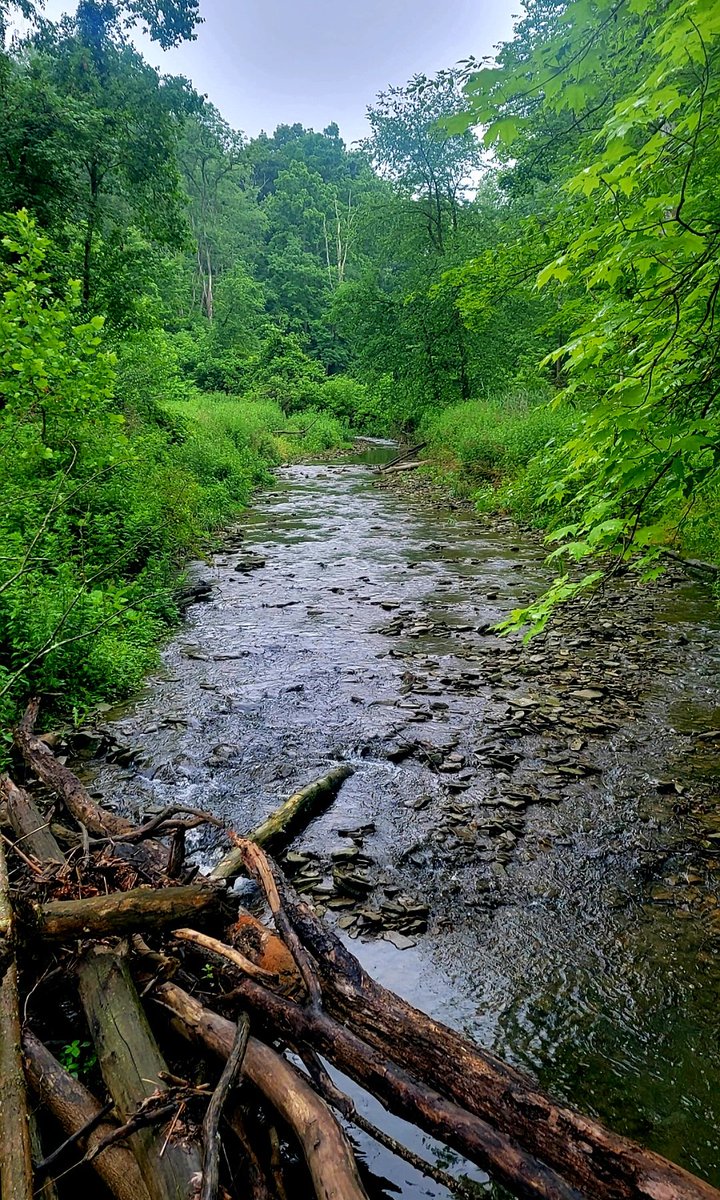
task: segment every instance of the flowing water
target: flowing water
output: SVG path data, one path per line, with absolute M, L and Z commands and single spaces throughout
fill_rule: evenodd
M 497 639 L 488 626 L 543 584 L 542 550 L 510 528 L 487 532 L 463 511 L 443 510 L 379 487 L 371 466 L 394 452 L 378 444 L 353 461 L 279 469 L 275 488 L 261 496 L 218 556 L 196 571 L 214 584 L 210 601 L 194 607 L 142 696 L 109 717 L 108 729 L 127 749 L 96 765 L 93 787 L 135 815 L 178 801 L 212 810 L 241 830 L 253 827 L 289 793 L 346 758 L 357 768 L 334 802 L 294 843 L 296 880 L 381 982 L 535 1074 L 545 1086 L 720 1185 L 720 970 L 720 813 L 711 778 L 720 747 L 717 683 L 720 637 L 716 611 L 702 589 L 673 581 L 643 593 L 626 588 L 573 612 L 552 635 L 523 646 Z M 359 1142 L 380 1195 L 445 1197 L 447 1192 L 363 1138 Z M 468 1169 L 365 1098 L 359 1102 L 372 1119 L 457 1173 Z M 356 877 L 353 897 L 333 882 L 332 854 L 343 850 Z M 254 570 L 237 570 L 249 550 L 266 560 Z M 213 834 L 203 834 L 195 847 L 200 855 L 213 854 Z

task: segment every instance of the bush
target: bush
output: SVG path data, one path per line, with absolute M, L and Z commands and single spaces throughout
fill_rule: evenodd
M 554 408 L 548 402 L 549 395 L 541 392 L 533 394 L 517 391 L 496 398 L 456 405 L 427 417 L 420 432 L 428 440 L 433 451 L 444 461 L 450 460 L 461 470 L 476 479 L 499 480 L 503 475 L 517 471 L 550 446 L 562 444 L 570 435 L 574 426 L 574 416 L 568 409 Z
M 311 409 L 286 419 L 284 428 L 303 431 L 303 436 L 296 438 L 286 438 L 283 442 L 287 458 L 298 458 L 344 447 L 350 444 L 349 434 L 345 425 L 336 417 L 326 412 Z
M 25 213 L 8 219 L 0 253 L 0 537 L 0 716 L 9 722 L 31 692 L 43 693 L 64 714 L 135 691 L 155 660 L 157 639 L 176 614 L 172 591 L 186 554 L 198 548 L 205 531 L 231 518 L 248 501 L 253 487 L 269 478 L 268 466 L 281 460 L 281 446 L 273 433 L 285 419 L 278 405 L 201 395 L 183 381 L 174 344 L 160 330 L 146 330 L 121 343 L 115 356 L 105 348 L 102 318 L 81 319 L 79 285 L 71 282 L 61 295 L 51 286 L 43 266 L 50 246 Z

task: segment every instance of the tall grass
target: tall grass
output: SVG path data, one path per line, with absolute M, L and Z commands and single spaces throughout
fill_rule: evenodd
M 544 499 L 549 462 L 562 453 L 562 447 L 573 432 L 576 417 L 570 409 L 550 406 L 551 391 L 540 388 L 533 391 L 517 390 L 494 397 L 453 406 L 425 418 L 420 434 L 428 441 L 431 455 L 441 473 L 463 494 L 472 498 L 479 512 L 508 511 L 520 519 L 543 527 L 551 521 L 553 509 Z

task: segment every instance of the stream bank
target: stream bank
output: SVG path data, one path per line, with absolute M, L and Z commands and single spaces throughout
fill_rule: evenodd
M 701 588 L 669 579 L 641 593 L 627 588 L 572 611 L 551 633 L 527 646 L 498 640 L 489 628 L 503 613 L 536 591 L 545 577 L 542 551 L 511 528 L 485 531 L 464 511 L 436 508 L 378 487 L 369 464 L 395 452 L 380 446 L 356 461 L 284 468 L 202 575 L 214 584 L 210 600 L 189 610 L 187 623 L 165 653 L 164 668 L 135 702 L 110 715 L 105 729 L 115 750 L 92 765 L 97 796 L 139 817 L 174 801 L 211 809 L 240 829 L 253 827 L 288 793 L 344 758 L 357 766 L 334 805 L 297 841 L 287 864 L 296 884 L 342 928 L 366 966 L 385 984 L 533 1073 L 548 1087 L 711 1180 L 720 1183 L 720 1069 L 717 948 L 720 937 L 720 823 L 712 781 L 720 730 L 716 688 L 720 635 L 716 610 Z M 368 1161 L 389 1183 L 385 1194 L 440 1197 L 446 1194 L 368 1143 Z M 212 835 L 201 836 L 197 854 L 212 854 Z

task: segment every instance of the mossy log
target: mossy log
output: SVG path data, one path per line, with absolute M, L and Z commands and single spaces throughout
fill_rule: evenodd
M 22 840 L 22 848 L 41 862 L 51 862 L 61 865 L 65 864 L 65 856 L 50 829 L 48 818 L 44 817 L 27 791 L 17 786 L 8 775 L 2 774 L 0 778 L 0 795 L 4 799 L 9 822 L 16 836 Z
M 270 815 L 251 833 L 247 835 L 248 839 L 263 847 L 275 850 L 292 836 L 301 821 L 306 823 L 326 807 L 335 796 L 345 780 L 354 773 L 350 764 L 343 764 L 295 793 Z M 238 875 L 243 869 L 242 854 L 234 847 L 216 866 L 211 873 L 214 878 L 228 879 Z
M 209 880 L 202 884 L 171 887 L 160 890 L 141 888 L 76 900 L 54 901 L 33 906 L 32 933 L 43 940 L 61 942 L 75 938 L 98 938 L 167 928 L 219 914 L 227 894 L 223 883 Z
M 0 842 L 0 1149 L 0 1192 L 3 1200 L 33 1200 L 33 1178 L 28 1104 L 20 1046 L 20 1021 L 17 966 L 14 954 L 14 917 L 9 891 L 9 883 L 4 852 Z
M 167 1069 L 151 1031 L 124 959 L 110 946 L 95 946 L 86 953 L 79 966 L 80 993 L 102 1073 L 121 1120 L 127 1121 L 147 1098 L 167 1090 L 163 1077 Z M 151 1200 L 190 1200 L 197 1188 L 201 1171 L 201 1159 L 198 1146 L 166 1122 L 137 1130 L 127 1139 L 136 1157 Z

